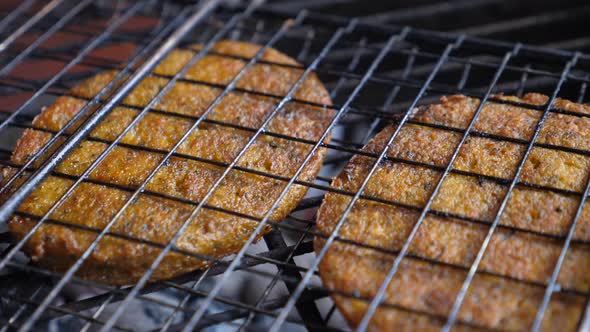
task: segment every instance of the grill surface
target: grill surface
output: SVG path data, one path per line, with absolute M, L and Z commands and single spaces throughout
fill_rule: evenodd
M 28 1 L 0 4 L 0 163 L 34 172 L 27 182 L 0 206 L 0 331 L 57 328 L 79 330 L 184 330 L 199 328 L 238 330 L 349 330 L 328 296 L 335 294 L 356 299 L 360 296 L 322 286 L 316 268 L 322 255 L 313 254 L 314 229 L 315 212 L 325 193 L 331 191 L 357 198 L 372 199 L 396 205 L 358 192 L 342 192 L 330 186 L 330 180 L 361 147 L 388 122 L 411 123 L 406 115 L 413 107 L 438 100 L 441 95 L 460 93 L 492 102 L 507 103 L 490 96 L 498 92 L 520 95 L 532 91 L 585 103 L 590 55 L 547 47 L 585 51 L 590 45 L 590 39 L 578 35 L 590 10 L 584 2 L 514 2 L 497 0 L 456 1 L 443 5 L 414 0 L 409 10 L 403 0 L 397 5 L 377 4 L 369 11 L 365 5 L 339 0 L 323 0 L 230 6 L 176 1 Z M 145 244 L 215 262 L 210 269 L 189 273 L 167 281 L 147 283 L 156 263 L 137 285 L 116 288 L 75 278 L 73 269 L 63 276 L 31 265 L 20 250 L 24 242 L 12 243 L 4 223 L 23 199 L 49 174 L 60 176 L 53 168 L 87 135 L 102 115 L 106 115 L 173 48 L 200 42 L 210 46 L 219 39 L 244 40 L 276 48 L 306 65 L 307 72 L 315 71 L 331 92 L 336 115 L 326 133 L 332 136 L 331 143 L 298 140 L 317 148 L 329 149 L 322 172 L 313 183 L 267 174 L 262 175 L 310 188 L 308 195 L 286 220 L 278 224 L 265 218 L 250 218 L 274 229 L 259 244 L 249 243 L 236 255 L 220 261 L 183 251 L 173 245 Z M 12 165 L 8 160 L 17 138 L 31 123 L 32 118 L 75 83 L 102 70 L 117 68 L 133 75 L 117 78 L 123 83 L 105 103 L 93 99 L 100 107 L 75 134 L 54 133 L 65 141 L 53 140 L 58 148 L 54 158 L 36 169 L 31 167 L 36 155 L 24 166 Z M 564 237 L 534 233 L 563 242 L 563 250 L 551 279 L 537 286 L 547 289 L 532 330 L 537 329 L 553 293 L 566 292 L 588 298 L 588 294 L 561 288 L 555 282 L 564 256 L 573 240 L 573 231 L 584 204 L 580 204 L 570 230 Z M 479 259 L 475 259 L 449 317 L 436 317 L 450 326 L 477 323 L 457 321 L 456 313 L 475 273 L 490 273 L 478 269 Z M 538 146 L 589 156 L 590 151 L 555 146 L 482 134 L 469 129 L 460 133 L 512 141 L 531 149 Z M 584 202 L 590 186 L 580 193 L 523 183 L 518 177 L 504 182 L 510 190 L 519 185 L 570 195 Z M 499 225 L 497 216 L 493 223 L 456 216 L 452 217 L 489 225 L 491 234 L 499 227 L 518 232 L 533 232 Z M 374 299 L 361 299 L 372 303 L 359 330 L 363 329 L 378 305 L 382 305 L 382 292 Z M 542 107 L 518 104 L 523 107 L 581 117 L 586 115 L 551 108 L 549 103 Z M 257 135 L 272 135 L 291 140 L 297 138 L 265 132 L 264 128 L 241 128 Z M 41 222 L 81 227 L 43 216 L 29 216 Z M 530 43 L 535 46 L 481 39 L 487 37 Z M 204 203 L 182 200 L 198 209 L 211 208 Z M 292 99 L 292 95 L 278 96 L 266 95 L 283 103 Z M 356 20 L 332 15 L 352 12 L 360 17 Z M 427 208 L 418 211 L 447 217 L 444 213 Z M 122 236 L 105 230 L 89 230 L 101 235 Z M 239 90 L 232 83 L 221 87 L 224 91 Z M 326 237 L 328 242 L 341 241 L 336 233 Z M 388 158 L 384 153 L 373 156 L 377 163 Z M 408 254 L 405 246 L 398 254 L 399 261 Z M 223 167 L 237 168 L 235 160 Z M 82 175 L 76 182 L 91 181 Z M 131 193 L 143 191 L 137 188 L 128 188 Z M 443 174 L 456 171 L 447 166 Z M 173 80 L 183 79 L 181 71 Z M 209 122 L 205 117 L 193 121 Z M 418 28 L 436 28 L 439 32 Z M 142 113 L 156 111 L 148 107 Z

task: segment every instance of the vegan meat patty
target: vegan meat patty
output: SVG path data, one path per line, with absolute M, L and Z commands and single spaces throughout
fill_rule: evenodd
M 210 121 L 202 122 L 148 183 L 145 191 L 125 209 L 109 231 L 123 236 L 106 235 L 76 273 L 80 277 L 108 284 L 121 285 L 133 283 L 141 277 L 161 251 L 159 247 L 132 240 L 137 239 L 166 245 L 197 205 L 163 198 L 157 193 L 200 202 L 226 168 L 214 163 L 231 163 L 252 136 L 257 129 L 282 99 L 268 95 L 284 96 L 304 71 L 295 60 L 271 48 L 262 57 L 263 61 L 250 68 L 237 84 L 238 89 L 227 94 L 207 117 Z M 102 230 L 141 183 L 189 128 L 260 48 L 253 44 L 231 41 L 222 41 L 214 45 L 211 52 L 196 62 L 179 82 L 132 128 L 89 176 L 90 180 L 81 183 L 51 215 L 50 219 Z M 123 101 L 124 105 L 111 111 L 91 133 L 56 169 L 22 204 L 9 223 L 10 230 L 17 241 L 23 238 L 37 222 L 22 213 L 42 216 L 74 182 L 65 175 L 79 176 L 131 122 L 134 117 L 196 53 L 197 47 L 174 50 Z M 198 213 L 175 244 L 182 250 L 216 259 L 238 252 L 258 224 L 254 219 L 204 207 Z M 100 73 L 72 88 L 67 96 L 61 96 L 33 120 L 34 129 L 26 130 L 16 144 L 11 161 L 17 164 L 25 163 L 92 98 L 116 75 L 116 70 Z M 331 103 L 328 92 L 312 72 L 295 91 L 294 100 L 287 103 L 265 127 L 268 132 L 309 140 L 318 140 L 333 116 L 333 111 L 323 107 L 316 107 L 296 100 L 326 105 Z M 286 182 L 234 168 L 213 192 L 206 205 L 258 218 L 263 217 L 285 187 Z M 99 233 L 56 223 L 45 222 L 26 243 L 25 250 L 36 264 L 55 271 L 64 271 L 83 254 Z M 314 146 L 293 140 L 263 134 L 258 137 L 237 163 L 238 167 L 290 178 Z M 171 251 L 152 275 L 153 280 L 168 278 L 210 265 L 213 261 Z M 307 187 L 294 184 L 272 213 L 271 220 L 280 221 L 294 208 L 305 194 Z M 314 181 L 326 151 L 319 148 L 298 178 L 302 181 Z M 5 179 L 16 173 L 13 167 L 3 170 Z M 49 157 L 48 153 L 33 165 Z M 203 158 L 198 161 L 183 156 Z M 118 186 L 100 185 L 104 182 Z
M 461 132 L 435 128 L 433 124 L 463 129 L 467 127 L 479 104 L 477 99 L 458 95 L 442 98 L 440 103 L 417 108 L 412 115 L 412 123 L 403 126 L 388 151 L 389 158 L 381 162 L 362 193 L 366 196 L 401 203 L 404 207 L 368 199 L 358 199 L 338 235 L 353 242 L 334 241 L 320 265 L 320 275 L 326 287 L 341 292 L 333 296 L 337 306 L 353 327 L 359 324 L 368 306 L 367 299 L 375 296 L 400 250 L 448 164 L 462 136 Z M 460 150 L 452 168 L 470 173 L 452 172 L 444 179 L 430 209 L 466 219 L 442 217 L 440 213 L 427 215 L 384 296 L 385 304 L 377 309 L 370 323 L 370 331 L 393 331 L 440 330 L 476 256 L 502 201 L 527 146 L 523 141 L 490 138 L 483 135 L 470 135 Z M 525 163 L 520 178 L 524 185 L 518 185 L 511 194 L 500 220 L 501 226 L 495 231 L 458 314 L 459 322 L 453 330 L 476 330 L 475 326 L 513 331 L 530 329 L 564 241 L 537 233 L 565 237 L 581 200 L 574 192 L 582 194 L 590 173 L 590 156 L 535 145 Z M 584 309 L 585 297 L 577 295 L 590 290 L 590 247 L 577 241 L 569 249 L 557 281 L 562 288 L 570 291 L 553 294 L 543 320 L 542 331 L 574 331 Z M 487 102 L 474 125 L 474 131 L 530 141 L 542 111 L 518 107 L 518 103 L 544 105 L 549 99 L 541 94 L 528 94 L 523 97 L 495 96 L 505 102 Z M 589 149 L 590 118 L 551 112 L 542 126 L 536 142 L 550 145 L 578 149 Z M 376 158 L 356 154 L 332 183 L 332 187 L 356 193 Z M 352 198 L 348 195 L 331 192 L 326 195 L 318 214 L 317 226 L 319 233 L 331 234 Z M 362 150 L 380 154 L 396 127 L 390 124 L 372 139 Z M 590 241 L 590 208 L 586 204 L 575 232 L 575 240 Z M 570 112 L 590 114 L 590 107 L 557 98 L 553 106 Z M 316 252 L 325 244 L 325 237 L 315 237 Z M 560 189 L 554 192 L 524 183 Z M 402 159 L 413 162 L 395 162 Z M 475 219 L 483 222 L 465 221 Z

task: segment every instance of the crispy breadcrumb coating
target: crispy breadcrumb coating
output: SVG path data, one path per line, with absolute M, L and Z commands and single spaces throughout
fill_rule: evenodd
M 445 321 L 433 317 L 447 315 L 467 274 L 467 269 L 472 263 L 490 227 L 483 224 L 428 214 L 411 244 L 409 257 L 404 258 L 385 295 L 386 303 L 436 315 L 434 316 L 408 312 L 392 307 L 379 307 L 370 324 L 370 331 L 438 331 Z M 549 280 L 562 247 L 562 241 L 524 232 L 497 228 L 478 268 L 491 274 L 476 274 L 458 314 L 459 320 L 480 326 L 505 330 L 525 330 L 530 328 L 545 290 L 541 285 Z M 322 280 L 328 288 L 369 298 L 374 297 L 393 263 L 396 255 L 345 242 L 335 241 L 319 266 Z M 364 199 L 356 202 L 339 233 L 340 238 L 399 252 L 419 216 L 419 211 Z M 568 231 L 579 203 L 579 197 L 517 185 L 499 222 L 504 225 L 562 236 Z M 444 180 L 431 209 L 489 222 L 493 220 L 508 187 L 500 182 L 451 172 Z M 381 163 L 367 185 L 364 195 L 420 207 L 425 205 L 443 172 L 436 169 L 388 160 Z M 590 158 L 584 155 L 535 147 L 526 161 L 520 178 L 523 182 L 582 192 L 590 170 Z M 526 149 L 524 144 L 469 135 L 453 165 L 454 169 L 511 180 Z M 389 155 L 446 168 L 462 134 L 413 123 L 402 128 L 388 151 Z M 476 131 L 529 141 L 542 112 L 502 103 L 487 102 L 475 124 Z M 418 108 L 412 116 L 416 122 L 466 128 L 479 103 L 477 99 L 457 95 L 443 98 L 440 103 Z M 568 147 L 584 148 L 589 145 L 590 123 L 587 119 L 551 113 L 541 129 L 537 142 Z M 569 293 L 552 295 L 541 329 L 547 331 L 573 331 L 584 309 L 585 298 Z M 573 243 L 565 258 L 558 280 L 561 287 L 582 292 L 590 291 L 590 247 Z M 329 192 L 318 213 L 317 230 L 327 236 L 331 233 L 351 200 L 351 196 Z M 353 191 L 357 190 L 376 159 L 358 155 L 353 157 L 340 175 L 333 180 L 333 187 Z M 351 325 L 356 327 L 368 307 L 367 301 L 336 295 L 333 299 Z M 397 127 L 390 125 L 372 139 L 363 149 L 369 152 L 380 153 Z M 590 240 L 590 211 L 586 203 L 574 237 L 580 240 Z M 539 105 L 547 103 L 547 97 L 537 94 L 527 94 L 523 98 L 499 96 L 503 100 Z M 573 112 L 589 113 L 589 107 L 558 99 L 554 106 Z M 476 330 L 465 323 L 455 325 L 455 330 Z M 318 251 L 326 241 L 316 236 L 315 246 Z M 515 279 L 532 282 L 523 284 Z
M 150 112 L 123 137 L 121 143 L 169 151 L 195 121 L 175 114 L 199 117 L 223 90 L 217 87 L 184 81 L 177 83 L 154 108 L 168 113 Z M 118 285 L 130 284 L 138 280 L 160 252 L 160 248 L 106 235 L 78 271 L 77 276 L 104 283 Z M 254 220 L 204 208 L 200 210 L 175 245 L 182 250 L 219 259 L 238 251 L 259 223 Z M 111 232 L 166 245 L 195 206 L 142 193 L 125 211 L 112 227 Z M 232 169 L 206 204 L 259 218 L 266 213 L 285 186 L 285 182 Z M 69 197 L 50 217 L 55 219 L 101 230 L 130 196 L 130 192 L 88 182 L 79 185 Z M 55 271 L 64 271 L 76 261 L 96 237 L 97 233 L 60 225 L 45 223 L 27 242 L 25 250 L 36 264 Z M 146 190 L 199 202 L 223 173 L 224 167 L 173 156 L 147 185 Z M 286 177 L 292 176 L 311 149 L 311 145 L 261 134 L 238 161 L 238 166 Z M 252 136 L 253 132 L 216 124 L 202 122 L 176 152 L 217 162 L 230 163 Z M 164 154 L 117 145 L 90 175 L 90 179 L 136 188 L 162 159 Z M 270 132 L 311 140 L 318 140 L 333 116 L 332 110 L 289 101 L 265 127 Z M 209 119 L 257 129 L 280 100 L 250 93 L 232 91 L 210 112 Z M 237 87 L 269 94 L 284 96 L 304 71 L 296 68 L 265 64 L 255 64 L 238 83 Z M 227 84 L 248 62 L 242 59 L 217 55 L 206 55 L 189 69 L 184 78 L 216 84 Z M 63 177 L 49 176 L 17 209 L 22 212 L 42 216 L 73 182 Z M 84 99 L 62 96 L 35 118 L 32 124 L 39 129 L 59 130 L 87 103 Z M 58 172 L 76 176 L 81 175 L 108 145 L 101 142 L 85 140 L 56 168 Z M 202 260 L 175 252 L 168 253 L 153 275 L 152 280 L 168 278 L 210 265 L 212 261 Z M 116 107 L 89 135 L 94 138 L 112 140 L 127 127 L 139 111 L 131 108 Z M 26 130 L 18 141 L 11 159 L 14 163 L 23 164 L 49 140 L 53 134 L 39 130 Z M 169 80 L 160 76 L 148 76 L 124 99 L 124 105 L 144 107 Z M 295 98 L 325 105 L 331 104 L 329 94 L 313 72 L 296 91 Z M 71 94 L 92 99 L 116 74 L 115 70 L 98 74 L 71 89 Z M 155 70 L 158 75 L 173 75 L 194 56 L 193 50 L 178 50 L 171 52 Z M 296 185 L 291 188 L 272 214 L 271 220 L 280 221 L 294 208 L 305 194 L 307 187 Z M 257 45 L 232 41 L 222 41 L 213 46 L 214 52 L 249 58 L 261 48 Z M 22 239 L 37 221 L 15 215 L 8 224 L 16 240 Z M 325 150 L 319 149 L 300 175 L 299 180 L 313 181 L 321 166 Z M 292 58 L 270 48 L 263 56 L 263 60 L 299 66 Z M 4 169 L 5 179 L 14 173 L 14 169 Z

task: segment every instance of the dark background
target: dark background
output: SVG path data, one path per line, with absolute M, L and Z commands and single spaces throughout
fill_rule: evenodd
M 584 51 L 590 50 L 590 40 L 588 23 L 590 18 L 590 1 L 542 1 L 526 0 L 522 1 L 506 0 L 466 0 L 444 1 L 419 0 L 377 1 L 326 0 L 313 0 L 291 1 L 276 0 L 267 2 L 273 8 L 295 12 L 306 7 L 309 11 L 333 15 L 354 16 L 373 23 L 408 25 L 413 27 L 452 32 L 466 33 L 470 35 L 517 42 Z

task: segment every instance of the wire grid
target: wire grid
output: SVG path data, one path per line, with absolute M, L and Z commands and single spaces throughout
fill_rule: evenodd
M 274 230 L 264 237 L 266 248 L 260 249 L 248 242 L 236 256 L 221 260 L 176 248 L 173 241 L 166 245 L 49 218 L 50 211 L 43 216 L 15 212 L 38 221 L 96 232 L 101 237 L 108 235 L 214 262 L 212 267 L 204 271 L 197 271 L 166 281 L 146 283 L 157 264 L 153 265 L 136 286 L 116 288 L 79 279 L 74 276 L 76 266 L 63 276 L 28 264 L 18 254 L 24 240 L 4 249 L 0 266 L 5 271 L 2 298 L 18 304 L 3 320 L 4 326 L 25 330 L 43 322 L 66 315 L 80 320 L 85 328 L 132 330 L 116 322 L 133 301 L 137 300 L 170 310 L 159 330 L 188 329 L 219 325 L 239 330 L 259 329 L 260 317 L 267 317 L 266 327 L 277 330 L 284 324 L 292 328 L 323 329 L 347 329 L 338 319 L 333 305 L 323 306 L 319 302 L 330 302 L 328 295 L 339 295 L 372 303 L 358 329 L 363 330 L 378 306 L 391 307 L 440 319 L 448 329 L 455 323 L 484 328 L 473 322 L 457 321 L 457 311 L 475 273 L 488 274 L 547 289 L 532 329 L 538 329 L 551 294 L 558 289 L 556 282 L 561 263 L 570 244 L 587 245 L 587 241 L 573 239 L 573 230 L 583 208 L 580 204 L 569 232 L 564 235 L 555 235 L 499 224 L 499 218 L 512 189 L 517 185 L 583 198 L 588 194 L 588 185 L 583 193 L 521 182 L 518 175 L 530 150 L 536 146 L 588 156 L 588 151 L 534 142 L 541 123 L 550 111 L 584 118 L 588 115 L 550 108 L 509 102 L 493 98 L 492 93 L 501 92 L 520 94 L 526 91 L 537 91 L 581 102 L 585 101 L 588 56 L 408 28 L 376 26 L 351 20 L 322 16 L 301 12 L 294 16 L 263 8 L 218 8 L 199 18 L 198 6 L 181 6 L 167 1 L 162 8 L 148 2 L 129 4 L 117 2 L 111 8 L 95 7 L 90 1 L 73 4 L 62 1 L 53 1 L 43 7 L 34 7 L 31 15 L 6 15 L 28 28 L 14 33 L 4 31 L 5 48 L 0 76 L 4 98 L 25 94 L 28 98 L 5 111 L 0 128 L 3 138 L 16 137 L 31 124 L 32 117 L 49 98 L 67 94 L 68 87 L 83 78 L 105 69 L 121 69 L 119 60 L 109 60 L 91 53 L 96 48 L 130 42 L 138 47 L 127 58 L 122 72 L 135 73 L 139 79 L 152 72 L 147 63 L 156 64 L 164 55 L 161 47 L 172 40 L 181 48 L 198 40 L 210 46 L 217 40 L 228 38 L 255 42 L 284 51 L 306 65 L 304 76 L 314 70 L 330 90 L 335 105 L 318 105 L 292 98 L 296 84 L 285 97 L 236 88 L 237 76 L 227 87 L 185 79 L 182 71 L 170 79 L 169 86 L 178 81 L 224 88 L 224 93 L 209 107 L 208 111 L 230 90 L 275 98 L 279 103 L 265 123 L 289 100 L 333 109 L 335 116 L 323 135 L 332 134 L 331 143 L 305 140 L 265 131 L 263 127 L 247 128 L 202 117 L 186 117 L 194 121 L 193 129 L 202 122 L 246 130 L 258 135 L 267 135 L 308 144 L 314 149 L 325 148 L 329 151 L 322 174 L 313 182 L 270 174 L 237 166 L 237 159 L 248 147 L 231 163 L 221 163 L 183 154 L 121 143 L 117 140 L 107 141 L 86 137 L 91 128 L 89 120 L 77 137 L 140 150 L 209 163 L 231 169 L 256 174 L 270 178 L 310 188 L 310 193 L 284 222 L 278 223 L 268 220 L 271 210 L 261 219 L 207 205 L 204 200 L 195 202 L 143 189 L 149 178 L 136 189 L 86 178 L 94 166 L 98 165 L 100 158 L 79 178 L 52 170 L 61 159 L 55 158 L 45 174 L 117 188 L 136 194 L 152 195 L 192 205 L 196 208 L 214 209 L 260 222 L 257 232 L 269 223 Z M 440 95 L 460 93 L 490 102 L 512 104 L 544 113 L 532 140 L 528 141 L 479 132 L 429 124 L 419 124 L 463 134 L 462 144 L 468 136 L 477 136 L 524 145 L 527 149 L 516 176 L 510 180 L 455 170 L 450 165 L 442 167 L 387 156 L 385 150 L 378 154 L 361 151 L 361 147 L 388 122 L 419 123 L 409 118 L 409 110 L 418 105 L 436 101 Z M 421 211 L 421 216 L 400 252 L 339 238 L 336 231 L 328 237 L 313 230 L 315 211 L 327 191 L 353 197 L 347 213 L 358 198 Z M 441 171 L 443 175 L 425 207 L 412 206 L 365 195 L 362 191 L 348 192 L 330 186 L 330 180 L 354 153 L 375 158 L 373 172 L 381 161 L 389 160 L 423 166 Z M 468 276 L 449 316 L 445 317 L 383 302 L 382 297 L 400 262 L 406 256 L 469 271 Z M 531 282 L 477 269 L 490 237 L 496 228 L 538 235 L 563 242 L 562 254 L 548 283 Z M 328 289 L 317 282 L 317 264 L 333 241 L 340 241 L 398 256 L 378 295 L 372 299 L 335 289 Z M 410 254 L 407 250 L 426 213 L 490 226 L 488 237 L 471 267 L 450 264 Z M 430 206 L 444 178 L 452 173 L 487 179 L 509 187 L 503 204 L 493 222 L 432 210 Z M 153 112 L 174 116 L 151 108 L 166 91 L 165 87 L 145 109 L 120 103 L 136 82 L 121 77 L 122 87 L 107 86 L 102 94 L 88 101 L 97 105 L 106 113 L 116 105 L 137 109 L 140 115 Z M 260 280 L 266 285 L 252 302 L 221 293 L 229 278 L 239 274 Z M 54 61 L 69 66 L 46 79 L 19 78 L 17 67 L 28 60 Z M 98 9 L 100 18 L 109 18 L 110 29 L 80 29 L 75 24 Z M 68 33 L 84 39 L 87 43 L 42 47 L 55 33 Z M 100 289 L 97 296 L 68 300 L 63 289 L 73 285 Z M 13 148 L 9 143 L 2 150 L 2 165 L 17 168 L 20 173 L 40 171 L 30 166 L 42 153 L 37 154 L 24 165 L 14 165 L 7 160 Z M 120 31 L 119 27 L 137 17 L 156 18 L 144 31 Z M 171 288 L 185 294 L 177 304 L 163 301 L 149 295 Z M 314 236 L 327 238 L 327 245 L 315 257 L 311 240 Z M 49 132 L 75 145 L 76 136 L 64 130 Z M 38 33 L 33 42 L 18 44 L 18 37 L 33 32 Z M 559 292 L 587 298 L 588 294 L 578 290 L 561 288 Z M 211 303 L 223 303 L 226 307 L 218 312 L 208 310 Z M 100 97 L 112 90 L 117 92 L 111 101 L 102 102 Z M 208 53 L 230 56 L 209 51 L 206 46 L 192 61 Z M 182 22 L 187 18 L 198 18 L 193 27 Z M 195 307 L 187 305 L 194 297 L 203 299 Z M 248 63 L 264 63 L 259 54 Z M 109 316 L 101 315 L 106 307 L 114 307 Z M 3 217 L 13 213 L 3 205 Z M 66 15 L 55 15 L 54 9 L 62 9 Z M 2 242 L 9 242 L 9 236 L 2 232 Z M 346 221 L 346 212 L 340 220 L 339 227 Z M 393 143 L 399 128 L 388 141 Z M 452 160 L 463 145 L 458 144 Z M 21 200 L 26 194 L 10 196 Z M 65 143 L 60 150 L 66 156 Z M 213 286 L 203 286 L 208 279 Z M 30 283 L 39 286 L 28 290 Z

